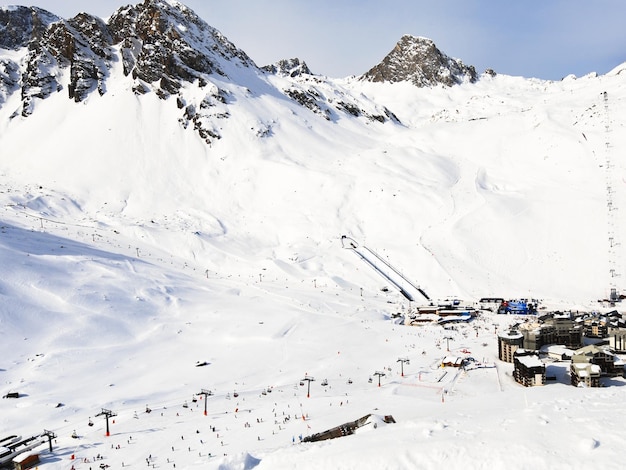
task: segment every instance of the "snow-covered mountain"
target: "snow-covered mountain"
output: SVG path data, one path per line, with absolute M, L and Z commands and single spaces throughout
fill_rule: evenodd
M 0 428 L 6 435 L 56 430 L 63 457 L 47 459 L 51 468 L 66 468 L 68 455 L 107 451 L 109 461 L 144 464 L 148 453 L 162 455 L 182 433 L 196 432 L 197 421 L 165 412 L 207 386 L 216 392 L 210 423 L 220 426 L 226 449 L 212 436 L 213 468 L 352 468 L 383 468 L 377 449 L 391 468 L 437 468 L 439 454 L 455 469 L 480 460 L 485 451 L 457 440 L 470 430 L 479 441 L 504 447 L 505 439 L 491 436 L 503 417 L 526 424 L 528 409 L 570 432 L 568 421 L 584 417 L 597 396 L 555 383 L 564 403 L 551 398 L 550 386 L 531 399 L 507 382 L 506 368 L 499 371 L 500 385 L 487 392 L 475 378 L 449 398 L 445 418 L 440 414 L 441 396 L 415 382 L 403 387 L 397 376 L 375 393 L 363 379 L 405 354 L 426 371 L 440 353 L 443 334 L 489 358 L 495 354 L 493 327 L 506 321 L 487 317 L 466 331 L 414 330 L 394 324 L 390 316 L 413 305 L 341 242 L 343 234 L 376 252 L 434 299 L 459 297 L 469 302 L 484 297 L 533 297 L 560 308 L 598 308 L 613 288 L 623 293 L 626 226 L 619 214 L 626 205 L 626 169 L 619 157 L 626 149 L 626 64 L 603 76 L 567 77 L 558 82 L 477 72 L 438 50 L 432 41 L 404 35 L 391 54 L 361 77 L 333 78 L 314 74 L 301 57 L 262 67 L 184 5 L 170 0 L 148 0 L 119 10 L 106 20 L 83 13 L 69 20 L 29 7 L 0 7 L 0 258 L 4 269 L 0 281 L 0 392 L 19 391 L 21 399 L 0 401 Z M 271 409 L 303 408 L 299 381 L 305 373 L 331 381 L 323 400 L 307 402 L 312 419 L 234 433 L 233 391 L 243 395 L 237 406 L 273 424 Z M 382 436 L 317 447 L 291 446 L 292 434 L 317 432 L 375 411 L 393 413 L 400 427 L 380 425 Z M 100 429 L 81 426 L 103 407 L 118 410 L 126 451 L 112 456 Z M 560 466 L 552 449 L 565 443 L 555 438 L 535 442 L 526 425 L 512 431 L 513 438 Z M 588 429 L 574 433 L 582 453 L 595 451 L 605 463 L 613 461 L 611 446 L 597 446 Z M 148 405 L 165 413 L 165 423 L 125 420 Z M 622 396 L 613 389 L 602 396 L 604 404 L 622 405 Z M 495 454 L 511 468 L 523 468 L 509 451 Z M 186 467 L 207 468 L 205 459 L 194 463 L 190 449 Z M 493 415 L 481 400 L 485 393 L 498 409 Z M 132 432 L 133 439 L 146 438 L 134 448 L 124 434 Z M 619 415 L 607 408 L 601 416 L 609 421 Z M 68 438 L 76 427 L 85 440 Z M 573 465 L 580 456 L 574 452 L 564 462 Z M 511 401 L 528 405 L 510 410 Z

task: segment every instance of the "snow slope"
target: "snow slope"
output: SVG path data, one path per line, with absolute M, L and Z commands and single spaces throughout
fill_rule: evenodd
M 230 92 L 229 119 L 220 122 L 222 138 L 208 145 L 178 123 L 176 101 L 132 94 L 132 83 L 116 68 L 107 93 L 76 104 L 58 93 L 40 102 L 32 116 L 8 119 L 17 104 L 10 99 L 0 109 L 0 196 L 2 211 L 0 242 L 0 374 L 2 395 L 17 390 L 21 398 L 0 400 L 0 436 L 37 434 L 46 428 L 57 433 L 54 453 L 42 453 L 45 468 L 92 468 L 97 465 L 232 469 L 273 468 L 574 468 L 588 463 L 616 469 L 623 440 L 624 382 L 614 378 L 605 389 L 586 390 L 569 387 L 566 364 L 549 365 L 558 381 L 540 389 L 524 389 L 513 382 L 509 365 L 497 361 L 497 332 L 514 319 L 484 317 L 450 332 L 434 326 L 411 328 L 394 324 L 390 315 L 410 307 L 397 291 L 382 292 L 385 282 L 341 244 L 341 235 L 353 237 L 382 255 L 434 298 L 454 296 L 471 301 L 483 296 L 534 297 L 561 308 L 598 308 L 613 282 L 623 291 L 623 278 L 610 278 L 609 233 L 624 241 L 624 223 L 607 211 L 607 185 L 615 208 L 626 207 L 626 182 L 623 164 L 626 86 L 622 67 L 605 76 L 570 77 L 558 83 L 503 76 L 484 77 L 477 83 L 448 88 L 419 89 L 409 85 L 326 79 L 314 85 L 322 93 L 346 94 L 391 110 L 401 122 L 381 122 L 341 115 L 329 121 L 274 92 L 287 79 L 265 75 L 215 83 Z M 354 436 L 313 444 L 299 444 L 299 436 L 322 431 L 373 412 L 374 420 Z M 437 367 L 446 350 L 446 335 L 454 355 L 465 349 L 491 367 L 460 374 Z M 102 407 L 117 412 L 110 437 L 105 437 Z M 623 271 L 624 246 L 614 246 L 617 271 Z M 198 392 L 211 389 L 206 418 Z M 314 377 L 309 398 L 300 382 L 306 375 Z M 410 358 L 405 377 L 400 377 L 399 357 Z M 379 416 L 391 414 L 398 423 L 385 425 Z M 378 388 L 375 371 L 386 373 Z

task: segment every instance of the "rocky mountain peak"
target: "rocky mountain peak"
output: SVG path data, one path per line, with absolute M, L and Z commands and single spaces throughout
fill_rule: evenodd
M 167 93 L 174 93 L 181 87 L 181 81 L 192 81 L 202 78 L 203 74 L 217 73 L 221 75 L 228 75 L 220 66 L 221 59 L 236 62 L 239 66 L 256 67 L 251 59 L 242 51 L 238 49 L 221 34 L 201 19 L 191 10 L 178 2 L 162 0 L 145 0 L 143 4 L 121 8 L 108 21 L 115 44 L 120 44 L 125 73 L 148 83 L 160 82 L 161 89 Z
M 450 58 L 438 49 L 432 40 L 426 38 L 404 35 L 398 42 L 392 51 L 377 65 L 364 74 L 361 78 L 367 80 L 375 82 L 395 82 L 408 81 L 419 87 L 434 86 L 440 84 L 450 86 L 465 82 L 474 82 L 478 79 L 474 66 L 467 66 L 457 59 Z

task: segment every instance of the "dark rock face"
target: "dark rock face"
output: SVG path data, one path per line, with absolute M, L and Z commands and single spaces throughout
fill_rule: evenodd
M 32 97 L 44 97 L 59 89 L 59 85 L 55 77 L 45 70 L 55 61 L 51 56 L 32 53 L 29 57 L 23 77 L 19 65 L 10 59 L 0 59 L 0 105 L 4 102 L 10 94 L 18 90 L 20 84 L 22 85 L 23 115 L 29 115 L 32 109 Z M 34 49 L 42 40 L 51 24 L 61 19 L 56 16 L 37 7 L 0 7 L 0 48 L 17 51 L 32 44 Z
M 8 59 L 0 59 L 0 104 L 1 106 L 9 95 L 16 90 L 20 79 L 20 72 L 18 64 Z
M 82 13 L 68 21 L 59 22 L 52 25 L 48 33 L 48 48 L 61 66 L 70 66 L 70 82 L 68 86 L 68 96 L 78 102 L 83 101 L 96 88 L 101 96 L 105 91 L 105 83 L 109 73 L 110 65 L 114 58 L 112 38 L 107 26 L 101 19 Z
M 362 76 L 363 79 L 375 82 L 392 82 L 408 81 L 419 87 L 435 86 L 441 84 L 449 86 L 466 82 L 474 83 L 477 79 L 477 75 L 473 66 L 466 66 L 459 60 L 450 58 L 441 52 L 430 39 L 404 35 L 389 54 L 384 58 L 382 62 L 371 69 Z
M 306 74 L 311 76 L 311 72 L 306 63 L 297 58 L 282 60 L 274 64 L 262 67 L 263 70 L 276 75 L 294 78 Z
M 17 50 L 28 45 L 33 38 L 41 38 L 50 24 L 60 20 L 60 18 L 45 10 L 35 7 L 15 6 L 17 7 L 0 7 L 0 48 L 12 50 Z
M 159 82 L 164 97 L 176 93 L 181 86 L 181 82 L 202 81 L 205 74 L 217 73 L 221 75 L 226 75 L 219 65 L 219 58 L 237 61 L 243 66 L 256 67 L 252 61 L 244 52 L 239 50 L 216 30 L 208 25 L 189 9 L 183 6 L 175 7 L 161 0 L 146 0 L 143 4 L 121 8 L 110 18 L 109 26 L 115 44 L 121 44 L 121 50 L 124 73 L 147 83 Z

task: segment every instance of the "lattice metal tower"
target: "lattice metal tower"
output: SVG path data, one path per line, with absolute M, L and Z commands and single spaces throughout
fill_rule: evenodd
M 617 234 L 617 229 L 619 220 L 618 215 L 618 208 L 616 204 L 615 189 L 617 187 L 614 183 L 615 177 L 615 166 L 612 160 L 611 129 L 612 129 L 608 94 L 605 90 L 602 94 L 604 107 L 605 121 L 605 163 L 607 210 L 608 215 L 607 219 L 608 225 L 608 256 L 610 300 L 615 301 L 619 299 L 616 278 L 620 277 L 617 265 L 617 248 L 620 244 Z

